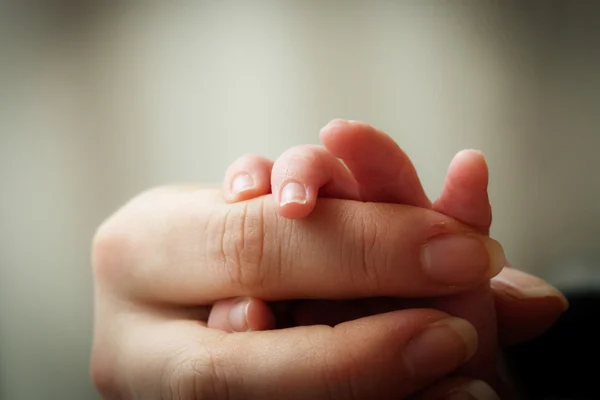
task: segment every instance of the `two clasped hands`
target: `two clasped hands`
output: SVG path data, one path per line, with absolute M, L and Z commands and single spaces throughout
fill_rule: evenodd
M 256 155 L 243 156 L 228 167 L 222 189 L 177 186 L 151 190 L 136 197 L 101 225 L 94 240 L 95 324 L 91 371 L 96 387 L 105 399 L 488 399 L 511 398 L 510 384 L 503 378 L 501 348 L 537 337 L 552 325 L 568 305 L 561 293 L 540 279 L 508 266 L 501 245 L 488 236 L 492 218 L 487 192 L 488 172 L 484 157 L 477 151 L 460 151 L 450 165 L 440 198 L 432 203 L 425 194 L 411 160 L 390 137 L 364 122 L 333 120 L 320 131 L 322 146 L 304 145 L 286 150 L 275 162 Z

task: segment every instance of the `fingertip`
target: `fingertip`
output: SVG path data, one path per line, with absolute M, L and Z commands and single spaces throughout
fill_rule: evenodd
M 347 125 L 356 124 L 361 122 L 354 120 L 350 120 L 339 118 L 335 118 L 331 120 L 328 123 L 320 129 L 320 133 L 319 134 L 322 139 L 323 135 L 327 135 L 335 129 L 335 128 L 340 127 Z
M 382 350 L 387 354 L 396 354 L 395 359 L 400 359 L 402 372 L 408 386 L 419 387 L 426 387 L 465 363 L 476 351 L 478 344 L 478 335 L 474 326 L 467 321 L 459 318 L 452 317 L 440 311 L 428 309 L 410 309 L 369 316 L 357 320 L 345 322 L 335 327 L 344 333 L 344 340 L 350 340 L 360 338 L 361 342 L 366 343 L 375 339 L 383 346 Z M 360 348 L 355 348 L 355 354 L 359 354 Z
M 226 186 L 223 188 L 228 192 L 227 199 L 232 202 L 236 202 L 245 199 L 245 197 L 249 196 L 252 191 L 254 191 L 255 185 L 254 180 L 251 175 L 245 172 L 239 172 L 232 177 L 229 182 L 226 182 Z
M 279 213 L 285 218 L 294 219 L 304 218 L 310 214 L 314 208 L 318 194 L 318 187 L 315 189 L 302 183 L 291 181 L 286 183 L 282 184 L 277 201 Z
M 357 147 L 362 148 L 363 141 L 368 140 L 375 136 L 379 136 L 372 126 L 361 121 L 340 119 L 338 118 L 331 121 L 321 129 L 319 136 L 323 145 L 337 157 L 344 159 L 350 159 L 362 154 L 358 151 Z
M 344 160 L 349 160 L 366 157 L 365 150 L 377 149 L 377 153 L 381 152 L 385 153 L 398 147 L 391 137 L 379 131 L 373 126 L 365 122 L 356 120 L 334 119 L 322 128 L 319 135 L 321 142 L 325 148 L 337 157 Z M 371 156 L 381 156 L 381 154 L 368 154 Z
M 231 203 L 247 200 L 270 193 L 270 177 L 273 166 L 273 161 L 257 155 L 249 154 L 241 157 L 234 161 L 227 169 L 223 183 L 223 194 L 226 202 Z
M 339 159 L 321 146 L 311 145 L 302 145 L 288 149 L 276 160 L 272 170 L 271 179 L 271 184 L 274 200 L 279 214 L 284 217 L 293 219 L 307 217 L 313 210 L 317 201 L 317 197 L 334 197 L 354 200 L 358 198 L 356 185 L 350 173 Z
M 487 189 L 488 179 L 488 169 L 487 162 L 482 151 L 471 149 L 466 149 L 458 152 L 453 158 L 449 165 L 445 184 L 450 186 L 471 187 L 476 184 L 478 188 L 483 188 Z
M 290 181 L 282 184 L 279 193 L 279 205 L 283 207 L 287 205 L 298 205 L 302 206 L 307 204 L 309 200 L 309 191 L 305 183 L 298 182 L 294 181 Z
M 419 207 L 430 208 L 431 204 L 422 186 L 417 173 L 410 159 L 393 138 L 368 123 L 357 121 L 334 119 L 320 131 L 320 139 L 327 150 L 343 161 L 359 184 L 361 201 L 396 203 L 400 203 Z
M 504 268 L 501 273 L 491 280 L 491 287 L 494 294 L 496 312 L 498 321 L 499 337 L 505 345 L 509 345 L 526 342 L 537 337 L 549 329 L 569 307 L 568 301 L 560 291 L 543 280 L 513 268 Z
M 433 204 L 434 210 L 455 218 L 475 228 L 479 231 L 487 234 L 489 230 L 492 220 L 491 206 L 489 201 L 488 190 L 489 173 L 487 163 L 481 151 L 469 149 L 458 152 L 452 160 L 448 168 L 441 195 Z
M 476 158 L 481 159 L 485 161 L 485 157 L 483 152 L 481 150 L 475 149 L 465 149 L 458 151 L 455 157 L 456 158 L 465 158 L 463 157 Z
M 271 309 L 267 303 L 258 299 L 251 299 L 248 305 L 246 318 L 247 326 L 249 331 L 259 331 L 273 329 L 275 328 L 275 318 Z
M 208 328 L 222 330 L 228 332 L 243 332 L 273 329 L 275 324 L 275 320 L 272 312 L 267 303 L 259 299 L 253 298 L 235 298 L 218 301 L 214 304 L 209 316 L 207 323 Z
M 492 287 L 516 299 L 526 300 L 529 299 L 555 299 L 560 305 L 562 311 L 566 311 L 569 306 L 568 301 L 562 292 L 542 279 L 513 268 L 503 268 L 499 274 L 492 279 Z

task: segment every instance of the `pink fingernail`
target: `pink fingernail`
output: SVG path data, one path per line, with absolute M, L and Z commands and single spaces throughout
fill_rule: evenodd
M 235 332 L 244 332 L 248 330 L 248 309 L 250 304 L 249 300 L 245 299 L 235 304 L 231 309 L 229 313 L 229 322 L 231 329 Z
M 247 174 L 240 174 L 233 179 L 231 186 L 231 192 L 234 194 L 238 194 L 254 187 L 254 183 L 252 177 Z
M 307 195 L 305 187 L 299 183 L 295 182 L 290 182 L 285 184 L 281 191 L 280 198 L 280 207 L 290 203 L 305 204 L 307 203 Z

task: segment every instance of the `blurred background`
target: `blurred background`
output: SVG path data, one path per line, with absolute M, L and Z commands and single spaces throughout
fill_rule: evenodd
M 493 236 L 502 242 L 514 266 L 538 274 L 566 290 L 600 287 L 600 182 L 597 156 L 600 146 L 600 1 L 387 0 L 296 0 L 204 0 L 192 2 L 4 1 L 0 13 L 0 399 L 96 399 L 87 373 L 92 330 L 92 280 L 89 259 L 91 237 L 99 224 L 129 198 L 150 187 L 168 183 L 219 182 L 228 163 L 248 151 L 272 157 L 297 144 L 318 143 L 318 129 L 335 117 L 368 121 L 392 135 L 412 158 L 431 198 L 438 196 L 447 166 L 455 153 L 463 148 L 478 148 L 486 154 L 491 172 L 490 190 L 494 212 Z

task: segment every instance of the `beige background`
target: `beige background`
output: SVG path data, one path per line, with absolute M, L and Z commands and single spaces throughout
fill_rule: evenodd
M 193 2 L 165 2 L 161 4 L 99 6 L 109 2 L 18 2 L 0 12 L 0 388 L 0 399 L 95 399 L 87 374 L 92 315 L 89 245 L 95 227 L 123 202 L 145 188 L 171 182 L 218 182 L 228 163 L 243 153 L 255 152 L 274 157 L 289 146 L 318 141 L 318 129 L 333 117 L 367 120 L 390 133 L 413 158 L 430 196 L 438 195 L 446 168 L 454 153 L 466 147 L 484 150 L 491 168 L 491 191 L 495 216 L 493 235 L 502 241 L 514 265 L 563 284 L 597 279 L 598 243 L 600 236 L 600 181 L 596 158 L 600 145 L 600 1 L 353 1 L 205 0 Z

